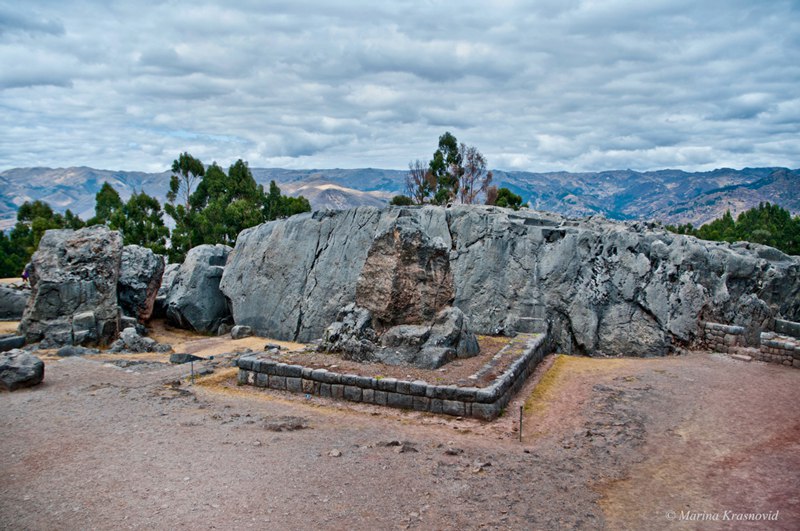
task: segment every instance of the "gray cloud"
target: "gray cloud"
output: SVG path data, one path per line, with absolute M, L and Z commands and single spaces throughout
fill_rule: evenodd
M 0 7 L 0 128 L 0 168 L 41 165 L 55 166 L 84 165 L 114 169 L 164 170 L 182 150 L 225 166 L 241 156 L 253 166 L 405 168 L 409 159 L 428 159 L 445 129 L 482 150 L 493 167 L 534 171 L 678 168 L 690 170 L 767 165 L 798 166 L 800 105 L 795 88 L 800 85 L 800 13 L 792 0 L 770 2 L 669 0 L 590 2 L 586 1 L 392 2 L 194 2 L 43 2 Z

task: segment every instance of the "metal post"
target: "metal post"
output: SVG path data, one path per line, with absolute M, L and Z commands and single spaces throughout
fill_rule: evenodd
M 519 442 L 521 443 L 522 441 L 523 417 L 523 405 L 519 405 Z
M 191 383 L 193 386 L 194 378 L 193 361 L 193 359 L 190 363 L 191 369 Z

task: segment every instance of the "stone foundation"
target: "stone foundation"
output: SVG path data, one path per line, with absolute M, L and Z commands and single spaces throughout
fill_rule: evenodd
M 738 348 L 746 347 L 745 329 L 742 327 L 709 322 L 702 322 L 701 325 L 703 333 L 703 341 L 706 348 L 715 352 L 730 353 L 735 353 Z
M 744 354 L 761 361 L 800 368 L 800 323 L 776 319 L 774 324 L 775 332 L 760 332 L 760 343 L 758 348 L 746 348 L 745 331 L 743 327 L 707 322 L 701 323 L 703 334 L 704 346 L 712 351 L 733 354 Z
M 376 378 L 331 372 L 325 369 L 313 369 L 297 365 L 286 364 L 267 359 L 261 359 L 254 355 L 241 357 L 237 360 L 239 384 L 249 385 L 356 402 L 434 413 L 491 420 L 500 415 L 512 397 L 522 386 L 549 349 L 550 342 L 547 334 L 536 334 L 528 339 L 524 354 L 488 387 L 484 388 L 434 385 L 423 381 L 406 381 L 393 378 Z
M 757 354 L 755 354 L 755 358 L 770 363 L 779 363 L 783 365 L 800 368 L 800 340 L 793 337 L 781 335 L 774 332 L 761 332 L 761 343 Z

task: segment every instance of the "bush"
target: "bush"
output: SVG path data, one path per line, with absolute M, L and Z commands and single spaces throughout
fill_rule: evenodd
M 414 201 L 410 197 L 403 195 L 395 195 L 391 200 L 389 204 L 396 206 L 406 206 L 413 205 Z

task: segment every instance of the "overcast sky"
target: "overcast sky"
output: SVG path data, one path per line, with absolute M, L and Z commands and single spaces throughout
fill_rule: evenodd
M 0 168 L 85 165 L 105 169 L 163 171 L 181 151 L 226 165 L 241 157 L 253 167 L 322 168 L 378 167 L 404 169 L 413 158 L 428 160 L 444 130 L 482 151 L 493 168 L 537 171 L 678 168 L 689 170 L 753 166 L 800 166 L 800 8 L 798 0 L 661 0 L 605 1 L 574 0 L 449 2 L 241 1 L 18 1 L 0 2 Z

